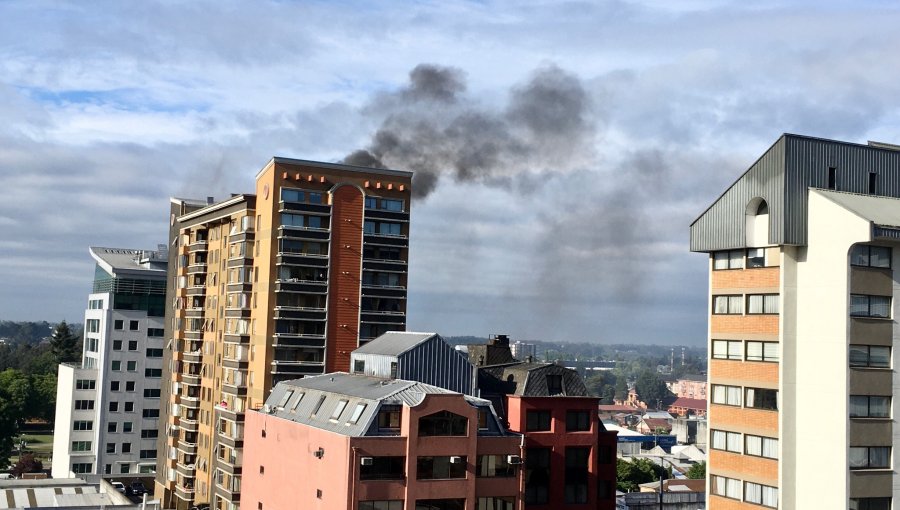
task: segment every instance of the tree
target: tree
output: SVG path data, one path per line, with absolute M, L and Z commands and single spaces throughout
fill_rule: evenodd
M 629 460 L 617 459 L 617 487 L 620 492 L 630 492 L 637 491 L 640 484 L 651 482 L 659 480 L 660 476 L 665 470 L 660 466 L 645 458 L 633 458 Z
M 664 381 L 662 381 L 656 373 L 648 369 L 644 369 L 639 375 L 635 384 L 635 389 L 640 399 L 650 407 L 656 406 L 657 402 L 667 399 L 671 394 L 667 388 Z
M 628 396 L 628 385 L 625 376 L 617 376 L 614 391 L 614 399 L 624 401 Z
M 81 351 L 79 337 L 73 334 L 65 321 L 62 321 L 54 330 L 50 341 L 52 351 L 56 357 L 58 363 L 78 361 L 81 357 Z
M 39 472 L 43 470 L 42 462 L 34 457 L 31 453 L 22 455 L 11 471 L 14 476 L 19 477 L 24 473 L 28 473 Z
M 702 460 L 702 462 L 692 465 L 686 474 L 689 479 L 706 479 L 706 462 Z

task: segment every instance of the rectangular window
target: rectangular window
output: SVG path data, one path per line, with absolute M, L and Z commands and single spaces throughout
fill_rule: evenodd
M 745 482 L 744 487 L 744 501 L 768 507 L 777 508 L 778 502 L 778 489 L 774 487 L 759 484 L 751 482 Z
M 164 329 L 160 328 L 148 328 L 147 331 L 147 336 L 150 337 L 163 337 L 164 335 Z
M 717 385 L 713 384 L 712 387 L 712 403 L 717 404 L 735 406 L 741 406 L 741 387 L 737 386 Z
M 162 358 L 163 354 L 163 349 L 157 348 L 150 348 L 146 349 L 146 357 L 149 358 Z
M 570 411 L 572 410 L 566 412 L 566 428 L 567 432 L 578 431 L 589 431 L 591 427 L 591 411 Z
M 75 400 L 75 410 L 90 410 L 94 409 L 94 400 Z
M 516 474 L 516 466 L 509 464 L 507 455 L 480 455 L 477 457 L 476 472 L 476 477 L 514 477 Z
M 717 359 L 742 360 L 742 341 L 718 340 L 712 340 L 712 358 Z
M 120 381 L 119 381 L 114 380 L 110 382 L 110 389 L 112 392 L 116 392 L 120 391 Z
M 748 455 L 773 459 L 778 459 L 778 439 L 753 435 L 745 434 L 745 454 Z
M 836 190 L 836 167 L 829 167 L 827 173 L 827 188 L 831 190 Z
M 851 294 L 850 298 L 850 316 L 855 317 L 889 318 L 891 315 L 891 296 L 885 296 Z
M 545 504 L 549 503 L 549 490 L 551 470 L 550 469 L 550 448 L 527 448 L 525 462 L 525 504 Z
M 401 424 L 401 412 L 399 408 L 383 406 L 382 407 L 378 414 L 378 427 L 381 429 L 399 429 Z
M 144 409 L 142 415 L 145 418 L 158 418 L 159 416 L 159 409 Z
M 150 378 L 160 378 L 162 374 L 162 369 L 156 369 L 149 368 L 145 369 L 145 377 Z
M 134 412 L 134 402 L 129 401 L 124 403 L 124 411 L 127 412 Z
M 355 408 L 348 422 L 354 424 L 358 422 L 367 406 L 367 404 L 362 403 L 358 403 Z
M 87 420 L 76 420 L 73 425 L 73 430 L 78 431 L 88 431 L 92 430 L 93 426 L 93 421 Z
M 93 470 L 93 463 L 73 463 L 72 466 L 72 472 L 75 474 L 90 474 Z
M 136 351 L 138 348 L 138 342 L 134 340 L 132 340 L 128 342 L 128 350 L 131 351 Z
M 114 371 L 121 371 L 121 361 L 119 360 L 114 360 L 112 361 L 111 362 L 111 370 Z
M 712 475 L 710 478 L 710 488 L 712 493 L 720 496 L 740 500 L 742 496 L 742 492 L 741 481 L 716 475 Z
M 588 500 L 588 478 L 590 447 L 567 447 L 565 450 L 565 464 L 566 462 L 564 494 L 566 504 L 585 504 Z
M 154 429 L 142 429 L 141 432 L 141 438 L 144 439 L 150 439 L 157 438 L 158 436 L 158 430 Z
M 742 453 L 741 440 L 741 433 L 719 430 L 711 430 L 710 436 L 711 440 L 711 448 L 738 453 Z
M 122 349 L 122 340 L 113 340 L 113 350 L 116 351 L 121 351 Z
M 877 174 L 875 172 L 870 172 L 868 182 L 868 194 L 876 194 Z
M 139 455 L 140 459 L 155 459 L 156 457 L 156 450 L 154 449 L 141 449 Z
M 366 501 L 359 501 L 358 506 L 358 510 L 404 510 L 403 504 L 403 500 L 368 500 Z
M 357 359 L 354 362 L 353 369 L 353 373 L 362 374 L 365 372 L 365 360 Z
M 331 415 L 330 419 L 335 420 L 339 419 L 340 415 L 342 414 L 348 403 L 348 400 L 340 400 Z
M 109 407 L 108 405 L 109 412 L 118 412 L 119 406 L 118 407 L 119 402 L 111 401 L 113 402 L 109 402 Z
M 849 447 L 849 465 L 850 469 L 883 469 L 890 468 L 891 447 Z
M 118 432 L 118 422 L 108 422 L 107 432 L 110 433 L 114 433 Z
M 90 452 L 92 448 L 92 441 L 73 441 L 71 444 L 71 452 Z
M 123 422 L 123 427 L 122 429 L 123 433 L 131 433 L 133 430 L 133 422 Z
M 746 344 L 746 361 L 777 362 L 779 361 L 779 344 L 776 342 L 769 342 L 747 341 Z
M 745 388 L 745 407 L 766 410 L 777 410 L 778 391 L 773 389 L 753 388 Z
M 139 329 L 139 321 L 135 320 L 131 320 L 130 322 L 129 320 L 129 330 L 132 331 L 138 331 Z
M 713 296 L 713 314 L 743 314 L 743 296 L 739 295 L 720 295 L 718 296 Z
M 551 415 L 550 411 L 526 411 L 526 431 L 551 431 Z
M 849 396 L 849 414 L 851 418 L 890 418 L 891 412 L 891 396 L 854 395 Z
M 124 321 L 122 320 L 114 320 L 114 330 L 123 330 L 124 328 Z
M 478 497 L 476 500 L 476 505 L 475 510 L 515 510 L 516 507 L 515 502 L 515 497 L 510 496 L 508 497 Z
M 876 497 L 872 498 L 850 498 L 848 508 L 848 510 L 891 510 L 892 497 Z
M 747 298 L 748 303 L 747 314 L 779 314 L 779 295 L 775 294 L 749 294 Z
M 126 362 L 126 370 L 130 372 L 133 372 L 137 370 L 136 366 L 136 362 L 135 360 L 131 360 Z
M 402 456 L 383 456 L 381 457 L 370 457 L 360 465 L 360 480 L 401 480 L 405 478 L 405 471 L 406 457 Z
M 766 266 L 766 250 L 763 248 L 752 248 L 747 250 L 747 268 L 758 268 Z
M 375 197 L 367 196 L 365 199 L 365 208 L 368 209 L 376 209 L 377 207 L 377 198 Z
M 467 456 L 422 456 L 417 458 L 417 479 L 421 480 L 426 479 L 447 479 L 466 478 Z
M 887 368 L 891 368 L 891 348 L 888 346 L 871 346 L 867 345 L 851 344 L 849 347 L 849 363 L 850 367 Z
M 159 387 L 154 389 L 145 389 L 143 393 L 143 397 L 146 398 L 160 398 L 160 391 Z
M 76 382 L 76 390 L 91 390 L 95 389 L 96 385 L 96 381 L 92 379 L 77 379 Z
M 728 251 L 713 252 L 713 270 L 739 269 L 743 269 L 743 264 L 744 250 L 731 250 Z

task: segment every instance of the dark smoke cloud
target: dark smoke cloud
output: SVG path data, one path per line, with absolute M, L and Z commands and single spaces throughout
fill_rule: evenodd
M 578 168 L 592 161 L 596 129 L 588 95 L 578 78 L 552 64 L 535 70 L 528 81 L 510 90 L 508 103 L 504 109 L 490 109 L 466 95 L 465 74 L 458 69 L 421 63 L 410 72 L 409 83 L 399 91 L 377 96 L 366 109 L 367 114 L 382 116 L 383 120 L 367 148 L 354 151 L 344 159 L 344 163 L 375 168 L 396 168 L 415 172 L 413 190 L 415 197 L 425 197 L 435 188 L 441 177 L 447 175 L 459 181 L 474 181 L 494 186 L 509 187 L 514 176 Z

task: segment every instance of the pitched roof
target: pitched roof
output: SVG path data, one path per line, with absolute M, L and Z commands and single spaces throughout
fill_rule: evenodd
M 651 429 L 662 429 L 671 430 L 671 424 L 667 420 L 659 418 L 646 418 L 642 420 L 642 421 L 645 426 Z
M 436 333 L 408 332 L 393 331 L 385 333 L 353 351 L 354 353 L 365 354 L 376 354 L 390 356 L 398 356 L 431 338 L 435 336 L 440 336 Z
M 689 409 L 706 410 L 707 408 L 707 400 L 703 399 L 697 399 L 684 397 L 680 397 L 670 404 L 670 407 L 681 407 Z
M 678 381 L 686 381 L 703 382 L 707 382 L 707 376 L 698 374 L 685 374 L 677 378 Z
M 585 397 L 590 396 L 587 391 L 582 378 L 574 370 L 551 363 L 530 363 L 525 362 L 485 367 L 479 367 L 479 384 L 487 383 L 486 391 L 498 391 L 505 394 L 524 396 L 576 396 Z M 551 393 L 548 384 L 548 375 L 556 375 L 561 377 L 562 393 Z

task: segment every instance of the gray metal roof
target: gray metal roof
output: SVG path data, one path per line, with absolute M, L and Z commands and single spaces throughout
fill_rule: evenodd
M 435 333 L 411 332 L 387 332 L 355 350 L 354 353 L 369 354 L 377 354 L 391 356 L 398 356 L 431 338 L 438 335 Z
M 419 382 L 395 379 L 386 379 L 339 372 L 282 382 L 274 388 L 266 403 L 270 415 L 348 436 L 355 437 L 377 434 L 370 431 L 381 405 L 402 405 L 413 407 L 420 404 L 428 394 L 460 394 L 452 391 Z M 462 395 L 473 406 L 490 406 L 490 402 L 484 399 Z M 358 406 L 364 406 L 356 422 L 350 422 Z M 335 417 L 339 406 L 344 407 Z
M 507 394 L 523 396 L 589 396 L 583 380 L 575 370 L 550 363 L 529 363 L 525 362 L 487 367 L 478 367 L 481 372 L 496 379 L 486 384 L 490 386 L 486 391 L 499 390 Z M 548 388 L 547 375 L 561 375 L 563 392 L 555 395 L 551 395 Z
M 99 247 L 90 247 L 89 252 L 98 264 L 106 271 L 114 276 L 122 274 L 139 274 L 143 277 L 157 277 L 165 278 L 167 265 L 167 252 L 134 249 Z

